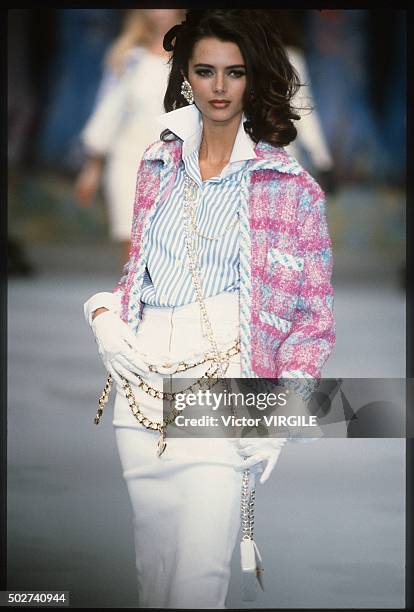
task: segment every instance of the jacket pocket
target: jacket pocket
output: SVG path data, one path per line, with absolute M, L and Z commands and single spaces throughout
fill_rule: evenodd
M 275 248 L 269 248 L 267 256 L 267 262 L 271 269 L 274 269 L 275 265 L 280 265 L 290 270 L 301 273 L 303 271 L 304 263 L 304 259 L 298 256 L 294 256 L 288 253 Z
M 273 313 L 267 311 L 261 310 L 259 312 L 259 317 L 262 322 L 274 327 L 281 332 L 285 333 L 289 332 L 292 325 L 292 322 L 286 319 L 280 317 Z

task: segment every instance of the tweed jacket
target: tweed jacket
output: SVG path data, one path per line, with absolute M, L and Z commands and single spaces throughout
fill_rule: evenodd
M 255 147 L 256 159 L 248 160 L 242 183 L 239 215 L 240 229 L 240 297 L 239 304 L 242 377 L 318 379 L 335 342 L 335 326 L 333 312 L 333 291 L 331 283 L 332 252 L 325 211 L 325 195 L 319 185 L 303 167 L 281 147 L 276 147 L 260 140 Z M 143 305 L 140 296 L 148 253 L 148 231 L 157 206 L 161 206 L 173 184 L 181 157 L 182 139 L 167 141 L 159 140 L 147 147 L 140 163 L 137 177 L 131 241 L 130 259 L 124 268 L 123 275 L 113 292 L 121 302 L 121 318 L 136 331 L 141 321 Z

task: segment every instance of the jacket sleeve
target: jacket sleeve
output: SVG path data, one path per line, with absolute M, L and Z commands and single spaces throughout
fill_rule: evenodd
M 112 290 L 112 294 L 116 299 L 118 303 L 122 305 L 122 299 L 125 289 L 131 263 L 131 254 L 128 260 L 124 265 L 121 276 L 114 288 Z M 120 313 L 122 307 L 120 305 Z
M 325 195 L 319 187 L 308 212 L 307 198 L 303 197 L 299 205 L 299 214 L 305 216 L 299 231 L 299 251 L 303 261 L 302 275 L 297 304 L 289 334 L 279 347 L 276 358 L 277 376 L 301 395 L 305 401 L 309 398 L 316 385 L 316 379 L 320 377 L 322 367 L 332 351 L 336 338 L 335 322 L 333 312 L 333 288 L 331 283 L 332 265 L 332 246 L 327 224 L 325 206 Z
M 91 325 L 93 311 L 99 307 L 105 307 L 114 312 L 123 318 L 127 310 L 129 287 L 132 279 L 130 275 L 136 264 L 143 221 L 145 217 L 145 210 L 141 205 L 141 199 L 143 195 L 154 197 L 154 193 L 148 193 L 148 189 L 151 190 L 152 180 L 152 169 L 145 166 L 145 156 L 154 146 L 158 147 L 158 140 L 147 146 L 142 157 L 137 171 L 131 235 L 131 246 L 128 260 L 123 267 L 121 276 L 117 283 L 111 292 L 100 292 L 92 296 L 84 305 L 84 313 L 86 321 Z
M 121 277 L 110 292 L 100 292 L 92 296 L 84 305 L 84 313 L 86 321 L 90 324 L 92 323 L 92 315 L 95 309 L 101 307 L 105 307 L 113 311 L 120 316 L 122 315 L 123 304 L 126 287 L 130 268 L 132 264 L 132 249 L 131 247 L 128 260 L 123 267 Z M 138 168 L 134 205 L 135 210 L 137 200 L 140 171 Z M 142 160 L 141 163 L 139 168 L 141 168 Z
M 84 314 L 86 322 L 90 325 L 92 324 L 92 317 L 93 313 L 97 308 L 104 307 L 114 312 L 119 316 L 121 316 L 122 310 L 122 297 L 129 269 L 130 261 L 129 261 L 124 265 L 122 275 L 115 288 L 110 292 L 99 292 L 95 294 L 84 303 Z
M 136 266 L 139 250 L 141 238 L 141 234 L 145 218 L 146 212 L 141 203 L 143 198 L 148 197 L 154 198 L 156 194 L 151 191 L 153 183 L 152 177 L 153 169 L 149 167 L 145 160 L 146 155 L 153 148 L 158 146 L 158 140 L 146 146 L 137 171 L 135 192 L 133 210 L 133 215 L 131 233 L 131 245 L 129 254 L 129 258 L 123 268 L 122 274 L 116 286 L 111 290 L 117 301 L 121 306 L 121 315 L 125 315 L 128 298 L 129 286 L 132 270 Z

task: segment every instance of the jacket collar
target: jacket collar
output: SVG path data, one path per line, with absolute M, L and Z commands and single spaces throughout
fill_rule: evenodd
M 159 115 L 156 120 L 177 135 L 179 139 L 168 141 L 158 140 L 149 147 L 143 155 L 143 159 L 152 160 L 158 160 L 168 164 L 178 164 L 180 160 L 194 150 L 194 146 L 199 146 L 201 136 L 202 124 L 201 115 L 195 105 L 190 105 Z M 287 153 L 284 147 L 274 146 L 267 142 L 262 140 L 255 145 L 243 128 L 245 117 L 243 114 L 230 161 L 239 161 L 243 159 L 248 159 L 247 170 L 250 171 L 262 169 L 274 169 L 285 173 L 297 175 L 301 173 L 303 169 L 294 157 Z
M 156 120 L 175 134 L 183 141 L 181 154 L 183 159 L 195 151 L 199 149 L 202 136 L 203 126 L 202 115 L 194 103 L 187 106 L 165 113 L 156 117 Z M 243 113 L 239 126 L 229 161 L 229 164 L 235 162 L 243 161 L 257 158 L 254 148 L 255 144 L 244 129 L 243 124 L 246 119 Z

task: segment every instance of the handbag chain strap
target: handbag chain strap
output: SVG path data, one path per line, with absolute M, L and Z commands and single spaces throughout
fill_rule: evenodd
M 190 234 L 190 230 L 189 226 L 194 217 L 195 202 L 193 182 L 191 178 L 185 172 L 184 207 L 185 224 L 184 222 L 186 245 L 194 284 L 203 320 L 207 329 L 207 337 L 212 345 L 216 356 L 217 362 L 221 366 L 221 362 L 219 360 L 217 344 L 207 312 L 203 298 L 200 279 L 200 266 L 194 246 L 194 242 Z M 253 540 L 255 489 L 249 487 L 250 479 L 250 469 L 248 468 L 243 471 L 241 503 L 241 512 L 242 540 Z M 223 377 L 228 366 L 228 363 L 226 363 L 221 368 Z M 235 409 L 231 402 L 232 411 L 235 416 Z
M 202 317 L 202 321 L 207 329 L 207 337 L 213 349 L 214 359 L 217 365 L 218 376 L 223 377 L 228 367 L 229 356 L 236 353 L 232 352 L 233 347 L 222 357 L 219 350 L 203 298 L 200 277 L 200 267 L 189 226 L 194 217 L 194 206 L 195 202 L 193 186 L 190 178 L 186 172 L 185 176 L 184 205 L 184 218 L 185 240 L 193 282 Z M 241 512 L 242 540 L 253 540 L 255 488 L 249 490 L 250 474 L 250 469 L 243 470 L 241 504 Z M 145 427 L 160 431 L 161 437 L 159 443 L 158 457 L 165 450 L 165 427 L 177 416 L 173 410 L 162 423 L 151 421 L 140 411 L 128 382 L 124 378 L 124 386 L 133 414 Z M 112 377 L 110 374 L 98 402 L 99 406 L 94 421 L 97 425 L 102 415 L 104 406 L 108 401 L 112 385 Z M 231 402 L 232 413 L 236 416 L 235 408 Z M 240 349 L 238 343 L 235 348 L 237 353 Z M 178 372 L 188 368 L 180 367 Z M 214 378 L 214 373 L 206 376 Z M 224 380 L 224 384 L 228 387 L 228 383 Z M 168 399 L 173 399 L 174 394 Z
M 255 492 L 254 488 L 249 491 L 249 470 L 245 470 L 243 474 L 242 487 L 241 512 L 242 540 L 254 540 L 254 512 Z

